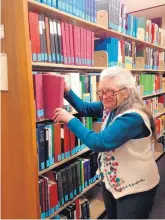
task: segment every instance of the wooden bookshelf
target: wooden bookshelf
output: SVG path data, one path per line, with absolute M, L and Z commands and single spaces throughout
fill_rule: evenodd
M 90 208 L 90 215 L 91 219 L 98 219 L 101 214 L 105 211 L 105 206 L 103 201 L 99 200 L 94 198 L 95 199 L 93 199 L 89 202 Z
M 100 182 L 100 179 L 97 180 L 92 184 L 84 189 L 83 192 L 82 192 L 78 195 L 71 201 L 70 201 L 63 206 L 57 211 L 48 218 L 46 219 L 49 219 L 55 216 L 56 215 L 68 206 L 70 205 L 84 194 L 91 189 Z
M 100 72 L 108 67 L 103 67 L 87 66 L 83 66 L 69 65 L 53 63 L 36 62 L 32 62 L 32 67 L 34 71 L 55 71 L 70 72 L 68 71 L 77 72 L 89 72 L 87 73 L 94 72 Z M 136 72 L 157 72 L 161 73 L 165 72 L 165 70 L 160 70 L 142 69 L 132 69 L 129 71 Z
M 38 71 L 58 71 L 56 72 L 61 71 L 66 72 L 70 71 L 75 72 L 81 71 L 86 72 L 100 72 L 107 67 L 101 67 L 87 66 L 83 66 L 69 65 L 53 63 L 34 62 L 32 62 L 32 64 L 33 70 Z
M 165 153 L 165 151 L 161 152 L 154 152 L 154 157 L 155 161 L 158 161 L 160 157 L 164 155 Z
M 48 171 L 60 166 L 63 164 L 68 162 L 79 156 L 80 156 L 85 153 L 90 151 L 90 149 L 86 147 L 85 149 L 71 156 L 70 157 L 60 161 L 54 164 L 48 168 L 43 170 L 39 172 L 39 175 L 42 175 L 44 173 L 48 172 Z
M 51 16 L 60 21 L 62 21 L 74 24 L 75 25 L 77 25 L 83 28 L 86 28 L 94 32 L 95 33 L 95 37 L 99 38 L 114 37 L 118 39 L 126 40 L 129 41 L 133 41 L 137 44 L 142 44 L 146 46 L 147 47 L 158 49 L 165 51 L 165 48 L 139 39 L 133 37 L 119 32 L 111 29 L 108 29 L 96 23 L 93 23 L 77 17 L 59 10 L 48 6 L 41 3 L 37 2 L 33 0 L 28 0 L 28 5 L 30 10 L 33 11 Z
M 148 95 L 142 96 L 143 99 L 146 99 L 152 97 L 161 95 L 165 94 L 165 91 L 157 93 L 155 93 Z
M 163 113 L 158 113 L 153 117 L 157 118 L 165 114 L 165 112 L 161 112 Z

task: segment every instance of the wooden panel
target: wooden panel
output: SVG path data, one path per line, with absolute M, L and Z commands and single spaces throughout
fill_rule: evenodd
M 132 37 L 111 29 L 108 29 L 102 26 L 91 22 L 85 21 L 85 20 L 69 14 L 43 4 L 35 1 L 33 0 L 28 0 L 29 5 L 29 9 L 36 12 L 45 14 L 46 15 L 51 16 L 60 21 L 69 22 L 67 23 L 72 23 L 73 25 L 77 25 L 83 28 L 85 28 L 89 29 L 95 33 L 95 37 L 101 38 L 110 37 L 115 37 L 119 39 L 123 39 L 129 41 L 135 41 L 136 44 L 142 44 L 148 47 L 155 48 L 162 50 L 165 50 L 165 48 L 160 46 L 155 45 L 151 43 Z
M 5 26 L 5 39 L 2 40 L 2 44 L 3 52 L 7 53 L 8 59 L 8 66 L 9 88 L 9 92 L 1 92 L 2 102 L 2 148 L 1 152 L 2 158 L 2 193 L 1 197 L 2 201 L 2 219 L 8 218 L 9 219 L 35 219 L 39 218 L 39 205 L 38 180 L 38 174 L 37 153 L 36 142 L 35 119 L 33 90 L 32 77 L 30 48 L 28 22 L 27 0 L 19 0 L 15 1 L 7 0 L 2 0 L 2 22 Z

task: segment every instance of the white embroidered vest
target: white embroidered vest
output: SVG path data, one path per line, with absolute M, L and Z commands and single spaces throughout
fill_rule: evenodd
M 155 161 L 151 149 L 151 137 L 152 131 L 151 133 L 150 123 L 149 119 L 147 115 L 141 111 L 136 109 L 131 109 L 127 111 L 117 116 L 116 116 L 110 124 L 123 114 L 130 113 L 134 112 L 139 114 L 143 119 L 145 124 L 150 131 L 150 135 L 147 137 L 139 139 L 132 139 L 120 147 L 114 150 L 102 153 L 99 154 L 101 165 L 100 169 L 104 177 L 103 181 L 105 182 L 106 187 L 113 195 L 117 199 L 126 195 L 132 194 L 136 193 L 150 190 L 158 184 L 160 179 L 156 162 Z M 109 116 L 109 114 L 104 122 L 102 129 L 104 129 L 106 125 Z

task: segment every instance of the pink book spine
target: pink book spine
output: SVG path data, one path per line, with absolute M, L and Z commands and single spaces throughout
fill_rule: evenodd
M 35 74 L 33 75 L 34 89 L 35 102 L 36 110 L 36 119 L 39 120 L 44 118 L 44 109 L 43 94 L 43 83 L 42 74 Z

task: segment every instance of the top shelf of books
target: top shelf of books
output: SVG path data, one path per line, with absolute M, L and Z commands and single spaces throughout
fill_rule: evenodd
M 132 41 L 133 41 L 137 44 L 142 44 L 147 47 L 153 48 L 165 51 L 165 47 L 160 46 L 143 40 L 133 37 L 115 30 L 109 29 L 106 28 L 99 24 L 89 21 L 83 19 L 78 17 L 62 11 L 58 9 L 51 7 L 42 3 L 32 0 L 28 0 L 28 6 L 31 11 L 34 11 L 38 13 L 44 14 L 48 16 L 51 16 L 56 19 L 60 21 L 71 23 L 71 24 L 79 26 L 83 28 L 89 29 L 89 30 L 94 32 L 95 33 L 95 37 L 99 38 L 114 37 L 121 40 Z

